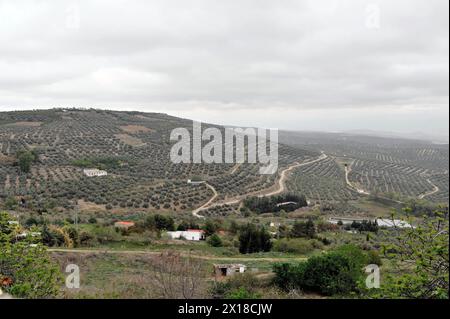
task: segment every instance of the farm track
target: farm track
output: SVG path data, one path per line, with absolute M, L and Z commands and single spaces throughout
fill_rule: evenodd
M 312 161 L 307 162 L 303 163 L 297 163 L 292 165 L 286 169 L 282 171 L 280 179 L 278 181 L 278 189 L 275 191 L 268 193 L 259 195 L 259 197 L 265 197 L 274 196 L 283 193 L 286 189 L 286 183 L 287 177 L 289 172 L 296 168 L 305 166 L 310 165 L 317 162 L 325 159 L 328 157 L 326 154 L 322 153 L 322 155 L 318 158 Z
M 357 188 L 356 186 L 351 183 L 349 179 L 349 175 L 351 171 L 351 167 L 350 169 L 347 165 L 345 168 L 345 175 L 346 183 L 348 186 L 350 188 L 356 191 L 357 193 L 365 195 L 370 195 L 370 193 L 362 189 Z
M 427 181 L 434 189 L 423 194 L 419 196 L 419 199 L 422 199 L 428 196 L 430 196 L 440 191 L 440 188 L 433 183 L 430 179 L 427 179 Z
M 277 189 L 273 191 L 269 189 L 265 191 L 260 191 L 255 194 L 250 193 L 238 196 L 225 201 L 212 204 L 219 194 L 215 188 L 207 183 L 206 184 L 214 193 L 213 197 L 206 203 L 192 212 L 193 216 L 200 218 L 206 218 L 198 213 L 200 212 L 214 207 L 226 205 L 232 205 L 240 203 L 247 197 L 252 195 L 256 195 L 259 197 L 265 197 L 274 196 L 283 193 L 286 189 L 286 182 L 289 172 L 296 168 L 305 166 L 310 165 L 319 161 L 326 159 L 328 157 L 324 152 L 316 159 L 308 162 L 300 163 L 295 163 L 290 166 L 282 171 L 278 180 L 277 185 Z
M 351 172 L 351 168 L 347 167 L 345 167 L 345 176 L 346 182 L 349 187 L 357 192 L 361 195 L 370 196 L 371 194 L 371 193 L 362 189 L 358 188 L 350 182 L 349 177 L 349 173 Z M 377 196 L 378 198 L 386 200 L 399 204 L 404 204 L 404 202 L 381 196 Z
M 192 212 L 193 216 L 197 217 L 198 218 L 206 218 L 203 216 L 198 214 L 199 212 L 208 208 L 208 207 L 218 196 L 219 195 L 216 189 L 211 185 L 207 183 L 205 183 L 207 187 L 211 189 L 212 190 L 214 194 L 207 203 L 196 209 Z
M 160 255 L 162 251 L 133 250 L 118 250 L 96 249 L 72 249 L 57 248 L 53 249 L 48 249 L 48 252 L 61 253 L 91 254 L 106 254 L 139 255 L 156 256 Z M 184 252 L 180 252 L 181 256 L 186 257 L 190 257 L 203 260 L 209 260 L 226 261 L 230 260 L 239 261 L 255 261 L 278 262 L 287 261 L 291 260 L 300 261 L 308 259 L 304 257 L 249 257 L 226 257 L 210 256 L 198 255 Z

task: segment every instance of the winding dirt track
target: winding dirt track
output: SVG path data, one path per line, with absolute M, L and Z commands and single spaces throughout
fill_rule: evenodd
M 277 195 L 283 193 L 286 189 L 286 182 L 289 172 L 296 168 L 309 165 L 317 162 L 327 158 L 328 156 L 323 153 L 316 159 L 308 162 L 300 163 L 295 163 L 290 166 L 282 171 L 278 180 L 276 190 L 267 190 L 258 195 L 258 197 L 267 197 Z M 213 186 L 206 183 L 206 184 L 214 193 L 213 197 L 206 203 L 192 212 L 193 215 L 198 218 L 206 218 L 198 213 L 200 212 L 217 206 L 238 204 L 244 200 L 248 196 L 253 194 L 246 194 L 231 198 L 225 201 L 212 204 L 218 196 L 218 192 Z
M 348 187 L 355 191 L 361 195 L 369 196 L 372 194 L 371 193 L 362 189 L 358 188 L 350 182 L 349 177 L 349 173 L 351 172 L 351 168 L 349 167 L 345 167 L 345 177 Z M 404 202 L 390 198 L 385 197 L 378 195 L 377 196 L 378 198 L 386 200 L 399 204 L 404 204 Z
M 205 183 L 207 187 L 211 189 L 212 190 L 214 194 L 207 203 L 196 209 L 192 212 L 193 215 L 198 218 L 205 218 L 204 216 L 197 214 L 201 211 L 207 209 L 210 204 L 218 197 L 218 193 L 215 188 L 211 185 L 207 183 Z
M 422 199 L 428 196 L 430 196 L 440 191 L 440 188 L 433 183 L 430 179 L 427 179 L 427 182 L 431 185 L 433 186 L 433 190 L 427 192 L 419 196 L 419 199 Z
M 370 193 L 362 189 L 360 189 L 355 186 L 350 182 L 349 177 L 349 173 L 351 172 L 351 168 L 350 168 L 346 166 L 345 169 L 345 177 L 347 185 L 352 189 L 356 191 L 360 194 L 366 195 L 370 195 Z
M 294 169 L 300 167 L 309 165 L 317 162 L 327 158 L 326 154 L 322 153 L 322 155 L 318 158 L 314 160 L 308 162 L 302 163 L 296 163 L 294 164 L 282 171 L 280 177 L 278 181 L 278 189 L 274 191 L 264 194 L 263 194 L 258 197 L 265 197 L 274 196 L 283 193 L 286 189 L 286 182 L 289 171 L 290 172 Z

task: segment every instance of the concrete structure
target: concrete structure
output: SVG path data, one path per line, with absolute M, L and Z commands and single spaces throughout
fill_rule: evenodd
M 84 169 L 83 172 L 85 176 L 90 177 L 94 177 L 107 176 L 107 172 L 102 170 L 96 169 Z
M 241 264 L 214 264 L 214 273 L 216 277 L 216 278 L 227 277 L 232 276 L 238 273 L 243 273 L 245 272 L 247 268 L 245 265 Z
M 167 232 L 167 235 L 172 239 L 185 239 L 191 241 L 197 241 L 204 240 L 206 236 L 205 237 L 205 232 L 202 230 L 188 229 L 190 230 L 182 231 L 175 231 Z

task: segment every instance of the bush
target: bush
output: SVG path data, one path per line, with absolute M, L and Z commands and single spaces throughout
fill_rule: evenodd
M 18 203 L 17 199 L 13 197 L 10 197 L 5 200 L 5 204 L 4 204 L 6 209 L 10 210 L 14 210 L 18 208 Z
M 302 239 L 279 239 L 281 240 L 277 240 L 274 244 L 273 250 L 279 252 L 289 253 L 302 254 L 302 255 L 310 253 L 315 249 L 310 241 Z
M 388 274 L 384 277 L 383 284 L 376 297 L 381 298 L 433 299 L 449 299 L 449 216 L 447 211 L 442 212 L 436 212 L 434 217 L 426 217 L 414 228 L 406 228 L 399 230 L 395 230 L 396 239 L 393 243 L 382 247 L 385 254 L 397 271 L 396 276 Z M 410 261 L 410 263 L 404 263 L 405 260 Z
M 46 298 L 55 297 L 58 293 L 59 284 L 61 284 L 61 275 L 57 265 L 50 259 L 45 248 L 42 244 L 38 244 L 31 246 L 31 242 L 27 241 L 13 242 L 15 231 L 8 222 L 11 218 L 7 213 L 0 213 L 0 279 L 7 285 L 0 286 L 3 290 L 12 295 L 19 298 Z
M 257 293 L 253 292 L 250 291 L 243 287 L 241 287 L 236 289 L 235 289 L 227 293 L 225 296 L 226 299 L 233 299 L 237 300 L 246 299 L 257 299 L 261 298 L 261 295 Z
M 147 217 L 147 218 L 144 224 L 146 228 L 153 230 L 157 230 L 161 231 L 162 230 L 171 231 L 175 230 L 175 226 L 174 221 L 170 216 L 166 216 L 158 214 L 155 214 L 157 215 Z
M 29 173 L 31 169 L 31 164 L 35 161 L 37 160 L 37 156 L 35 153 L 28 151 L 21 151 L 17 153 L 17 155 L 18 163 L 20 171 L 24 173 Z
M 227 282 L 215 282 L 211 290 L 212 297 L 222 299 L 222 298 L 231 299 L 257 299 L 261 297 L 257 290 L 261 289 L 264 285 L 261 280 L 256 277 L 250 273 L 245 273 L 241 274 L 236 274 L 230 278 Z
M 281 288 L 287 290 L 294 288 L 299 288 L 310 292 L 314 292 L 329 296 L 339 294 L 347 294 L 357 290 L 359 283 L 363 277 L 363 262 L 367 259 L 364 253 L 356 248 L 350 246 L 344 247 L 340 250 L 331 252 L 320 256 L 312 257 L 305 262 L 296 265 L 286 264 L 278 264 L 274 266 L 275 278 L 275 283 Z
M 295 223 L 291 232 L 291 237 L 296 238 L 313 238 L 317 235 L 316 234 L 315 226 L 312 220 L 308 220 L 307 222 L 299 222 Z
M 244 207 L 258 214 L 273 212 L 278 212 L 282 211 L 289 212 L 308 205 L 305 196 L 300 196 L 292 194 L 288 194 L 284 195 L 269 197 L 253 197 L 247 198 L 244 202 Z
M 271 237 L 269 233 L 263 228 L 258 228 L 252 224 L 248 224 L 241 229 L 239 237 L 239 250 L 241 254 L 246 254 L 259 252 L 264 251 L 262 252 L 267 252 L 271 250 L 272 246 Z
M 223 243 L 221 239 L 217 234 L 214 234 L 209 237 L 208 236 L 207 242 L 210 246 L 215 247 L 222 247 L 223 245 Z
M 351 223 L 351 228 L 356 230 L 360 232 L 366 232 L 364 231 L 377 233 L 379 228 L 377 222 L 375 221 L 372 222 L 372 221 L 363 220 L 362 222 L 353 221 L 352 225 Z
M 380 266 L 382 266 L 382 262 L 381 258 L 378 253 L 378 252 L 374 250 L 370 250 L 367 254 L 368 258 L 367 260 L 367 264 L 374 264 Z
M 216 232 L 219 228 L 219 226 L 216 222 L 209 220 L 207 220 L 205 224 L 202 228 L 205 232 L 206 237 L 207 236 L 210 236 Z
M 40 223 L 36 218 L 32 217 L 28 218 L 25 222 L 25 225 L 28 227 L 39 225 Z

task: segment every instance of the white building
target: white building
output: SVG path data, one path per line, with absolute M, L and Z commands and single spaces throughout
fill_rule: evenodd
M 107 172 L 103 170 L 95 169 L 84 169 L 83 172 L 87 177 L 94 177 L 107 176 Z
M 204 181 L 193 181 L 190 179 L 188 179 L 187 183 L 191 185 L 195 185 L 194 186 L 203 184 L 206 182 Z
M 188 230 L 184 231 L 175 231 L 167 232 L 167 235 L 172 239 L 185 239 L 191 241 L 197 241 L 204 240 L 205 238 L 205 232 L 202 230 Z
M 401 220 L 391 219 L 377 219 L 376 221 L 378 226 L 381 227 L 387 227 L 392 228 L 390 227 L 407 228 L 414 228 L 410 224 L 406 222 Z

